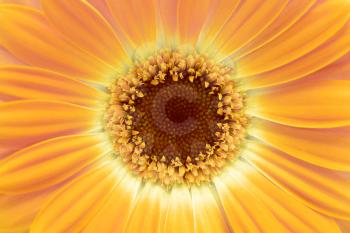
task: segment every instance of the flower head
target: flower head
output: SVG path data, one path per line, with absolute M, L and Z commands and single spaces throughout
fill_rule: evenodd
M 196 233 L 214 232 L 259 233 L 275 232 L 282 233 L 347 233 L 350 229 L 350 160 L 349 156 L 350 136 L 349 29 L 350 1 L 282 0 L 261 1 L 211 0 L 73 0 L 69 1 L 43 0 L 14 1 L 0 1 L 0 232 L 59 233 L 175 232 Z

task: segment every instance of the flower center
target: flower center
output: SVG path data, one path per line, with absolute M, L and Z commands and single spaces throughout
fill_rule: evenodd
M 231 77 L 233 72 L 231 68 L 218 64 L 214 64 L 205 57 L 197 54 L 182 54 L 176 51 L 164 50 L 138 64 L 125 76 L 117 78 L 111 89 L 111 97 L 106 116 L 106 128 L 112 137 L 117 156 L 121 157 L 127 166 L 135 173 L 147 180 L 160 183 L 166 186 L 170 186 L 177 183 L 184 183 L 190 185 L 210 181 L 228 162 L 236 157 L 246 128 L 247 120 L 243 112 L 243 97 L 236 89 L 235 84 Z

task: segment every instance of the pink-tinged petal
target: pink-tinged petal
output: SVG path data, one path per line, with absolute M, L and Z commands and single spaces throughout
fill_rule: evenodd
M 339 127 L 349 125 L 350 121 L 350 81 L 346 80 L 307 80 L 299 82 L 289 83 L 272 88 L 268 88 L 255 92 L 251 92 L 247 97 L 247 112 L 252 115 L 278 123 L 291 126 L 310 128 L 326 128 Z
M 288 82 L 298 79 L 303 78 L 310 78 L 306 75 L 310 75 L 312 78 L 312 73 L 316 72 L 328 66 L 332 66 L 332 63 L 336 61 L 342 57 L 350 51 L 350 46 L 346 46 L 350 44 L 350 23 L 341 30 L 333 37 L 321 46 L 309 53 L 303 56 L 296 60 L 274 70 L 260 74 L 248 77 L 243 77 L 243 82 L 246 82 L 246 88 L 251 89 L 271 86 Z M 323 76 L 321 73 L 319 76 Z
M 38 214 L 31 227 L 30 233 L 55 233 L 80 232 L 83 228 L 99 210 L 100 208 L 110 196 L 113 190 L 123 177 L 125 174 L 119 170 L 120 168 L 115 162 L 111 161 L 104 165 L 90 171 L 73 182 L 65 186 L 56 193 L 45 205 Z
M 347 24 L 350 17 L 350 4 L 348 1 L 338 0 L 332 1 L 325 1 L 319 4 L 315 7 L 301 19 L 294 24 L 293 26 L 276 38 L 259 49 L 237 61 L 237 72 L 239 76 L 244 76 L 253 75 L 268 71 L 277 68 L 295 60 L 314 50 L 336 34 L 346 24 Z
M 33 8 L 26 7 L 19 5 L 0 5 L 0 36 L 0 45 L 4 47 L 22 61 L 31 65 L 49 69 L 74 77 L 103 84 L 108 84 L 110 79 L 114 77 L 116 72 L 114 68 L 96 57 L 78 48 L 65 40 L 60 32 L 56 31 L 44 15 L 43 13 Z
M 335 171 L 321 168 L 294 158 L 282 152 L 264 144 L 256 142 L 250 142 L 247 146 L 247 151 L 242 157 L 251 164 L 263 174 L 281 188 L 309 207 L 328 216 L 350 220 L 350 193 L 345 191 L 350 189 L 350 180 L 345 175 Z
M 136 48 L 143 45 L 147 43 L 155 43 L 157 36 L 157 27 L 156 23 L 157 19 L 156 6 L 156 0 L 106 0 L 107 3 L 117 24 L 125 35 L 132 47 Z
M 92 132 L 100 129 L 101 114 L 96 110 L 72 104 L 61 102 L 34 100 L 23 100 L 19 101 L 4 102 L 0 103 L 0 157 L 5 157 L 17 150 L 41 141 L 51 138 L 85 132 Z
M 126 63 L 128 58 L 126 53 L 117 38 L 112 28 L 100 13 L 90 4 L 86 1 L 79 0 L 69 1 L 42 0 L 42 3 L 44 12 L 57 28 L 78 47 L 80 47 L 89 52 L 97 56 L 111 65 L 116 66 L 122 62 Z
M 95 107 L 101 104 L 107 97 L 106 93 L 77 80 L 54 72 L 38 68 L 27 66 L 5 66 L 0 68 L 0 100 L 5 101 L 9 101 L 25 99 L 41 99 L 57 101 L 62 101 L 75 104 L 92 107 Z
M 282 125 L 266 121 L 255 121 L 249 131 L 249 135 L 259 139 L 261 141 L 289 154 L 294 157 L 324 168 L 347 171 L 350 171 L 350 157 L 348 156 L 350 148 L 350 126 L 345 127 L 326 129 L 317 129 L 299 128 Z
M 103 134 L 93 134 L 91 135 L 78 135 L 59 137 L 47 140 L 18 151 L 0 162 L 0 193 L 8 193 L 12 194 L 37 191 L 52 186 L 65 180 L 96 161 L 106 154 L 111 152 L 112 148 L 107 145 L 106 139 Z
M 219 59 L 224 59 L 231 55 L 236 51 L 254 39 L 277 18 L 286 6 L 288 2 L 287 0 L 273 0 L 266 4 L 266 2 L 259 0 L 252 0 L 250 1 L 242 1 L 240 5 L 216 37 L 214 41 L 205 45 L 214 53 L 218 53 Z

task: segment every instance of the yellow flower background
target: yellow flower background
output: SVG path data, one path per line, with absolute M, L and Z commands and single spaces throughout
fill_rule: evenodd
M 162 233 L 340 233 L 350 233 L 350 59 L 350 0 L 120 0 L 10 0 L 0 1 L 0 233 Z M 223 172 L 207 184 L 189 186 L 177 185 L 168 190 L 132 175 L 122 162 L 114 158 L 111 143 L 103 128 L 102 116 L 109 96 L 105 90 L 117 76 L 126 72 L 137 58 L 158 49 L 182 47 L 190 47 L 218 62 L 232 65 L 236 71 L 234 78 L 245 95 L 245 111 L 250 120 L 245 141 L 240 151 L 239 158 L 226 166 Z

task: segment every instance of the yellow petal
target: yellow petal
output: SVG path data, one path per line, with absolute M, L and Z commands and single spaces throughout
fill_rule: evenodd
M 7 50 L 4 48 L 0 46 L 0 66 L 15 64 L 22 64 L 22 62 L 20 61 L 15 57 Z
M 148 182 L 143 189 L 139 193 L 136 204 L 131 213 L 128 221 L 124 233 L 133 233 L 137 232 L 148 233 L 160 233 L 165 220 L 166 213 L 167 207 L 168 194 L 163 187 L 157 186 Z
M 152 42 L 153 44 L 156 40 L 156 27 L 156 7 L 155 0 L 133 0 L 129 1 L 121 0 L 105 0 L 110 8 L 116 22 L 120 29 L 134 48 L 138 47 L 146 43 Z
M 248 151 L 243 157 L 245 159 L 276 184 L 306 205 L 317 211 L 329 216 L 350 220 L 350 193 L 343 190 L 350 190 L 350 179 L 343 173 L 338 173 L 334 171 L 315 166 L 292 157 L 282 152 L 260 143 L 252 142 L 247 145 Z
M 246 163 L 237 160 L 238 164 L 230 169 L 230 173 L 242 182 L 247 189 L 254 195 L 256 199 L 262 203 L 266 209 L 270 210 L 281 224 L 288 229 L 292 229 L 292 232 L 313 233 L 340 233 L 337 225 L 333 219 L 320 214 L 317 212 L 312 210 L 275 185 L 255 169 Z M 241 173 L 239 170 L 245 171 Z
M 322 80 L 310 81 L 297 80 L 300 82 L 293 82 L 292 84 L 279 86 L 275 88 L 266 89 L 250 94 L 247 99 L 248 113 L 258 117 L 282 124 L 299 127 L 316 128 L 324 128 L 337 127 L 349 125 L 350 121 L 350 94 L 349 90 L 350 86 L 350 81 L 340 80 Z
M 237 72 L 240 76 L 244 76 L 256 74 L 271 70 L 286 64 L 308 53 L 321 45 L 330 38 L 348 22 L 350 15 L 350 5 L 347 1 L 339 0 L 335 0 L 333 1 L 326 1 L 318 5 L 297 22 L 288 30 L 272 41 L 254 52 L 240 59 L 237 64 Z
M 310 163 L 326 168 L 346 171 L 350 171 L 350 157 L 348 156 L 350 148 L 350 127 L 337 128 L 333 129 L 312 129 L 298 128 L 281 125 L 265 121 L 254 122 L 251 129 L 249 132 L 250 135 L 292 156 Z
M 137 202 L 136 198 L 140 187 L 140 182 L 129 176 L 125 176 L 121 182 L 114 188 L 111 194 L 99 211 L 91 220 L 87 225 L 82 231 L 82 233 L 111 233 L 122 232 L 126 229 L 128 220 L 131 214 L 135 207 L 136 202 Z M 147 214 L 148 210 L 144 210 L 144 214 Z
M 0 68 L 0 100 L 6 101 L 24 99 L 41 99 L 62 101 L 80 105 L 84 105 L 94 107 L 99 104 L 107 97 L 105 93 L 97 89 L 91 87 L 79 81 L 47 70 L 26 66 L 7 66 Z
M 169 204 L 165 223 L 164 228 L 162 232 L 171 233 L 176 233 L 180 232 L 187 233 L 195 233 L 194 223 L 193 208 L 192 204 L 191 197 L 188 187 L 174 187 L 171 192 L 169 200 Z
M 35 219 L 31 228 L 31 233 L 43 233 L 41 232 L 53 233 L 80 232 L 93 216 L 97 213 L 99 209 L 111 194 L 112 191 L 124 174 L 119 171 L 119 167 L 111 161 L 111 162 L 104 166 L 99 167 L 82 176 L 64 187 L 59 191 L 55 195 L 41 210 Z
M 42 3 L 44 12 L 59 30 L 78 46 L 97 56 L 112 65 L 116 65 L 119 63 L 127 61 L 127 56 L 123 48 L 117 38 L 112 28 L 98 11 L 90 4 L 86 1 L 78 0 L 70 1 L 43 0 Z
M 286 65 L 272 71 L 260 74 L 254 76 L 242 78 L 247 82 L 246 84 L 247 88 L 250 89 L 265 87 L 284 83 L 304 77 L 312 73 L 321 69 L 342 57 L 350 51 L 350 46 L 346 46 L 350 44 L 350 26 L 346 26 L 333 37 L 320 47 L 316 49 L 310 53 Z
M 75 77 L 105 84 L 113 76 L 115 72 L 112 67 L 103 62 L 96 57 L 89 54 L 79 49 L 66 41 L 59 32 L 56 32 L 46 18 L 41 12 L 34 9 L 18 5 L 4 5 L 0 7 L 0 22 L 0 44 L 22 61 L 32 65 L 50 69 L 56 71 Z
M 195 232 L 206 233 L 224 233 L 229 232 L 229 229 L 225 222 L 224 217 L 221 212 L 220 208 L 212 192 L 208 186 L 202 185 L 204 186 L 199 188 L 195 187 L 191 188 L 191 194 L 193 206 L 193 211 L 195 226 Z
M 209 11 L 211 10 L 213 1 L 211 0 L 195 0 L 191 1 L 185 0 L 180 0 L 179 3 L 178 16 L 177 14 L 178 20 L 179 34 L 181 43 L 194 45 L 197 41 L 198 36 L 207 17 Z
M 252 40 L 262 32 L 265 28 L 269 26 L 285 7 L 288 1 L 284 0 L 272 0 L 267 4 L 260 0 L 253 0 L 249 1 L 244 1 L 241 5 L 224 26 L 218 35 L 213 43 L 216 46 L 211 46 L 208 43 L 209 48 L 217 50 L 220 53 L 219 56 L 223 55 L 222 59 L 223 59 L 232 54 L 237 50 Z
M 287 5 L 271 25 L 270 25 L 252 41 L 242 48 L 238 50 L 235 54 L 234 58 L 235 60 L 241 57 L 254 51 L 274 39 L 287 30 L 309 11 L 312 6 L 316 3 L 316 0 L 292 0 L 294 1 L 289 1 Z
M 0 232 L 13 233 L 23 232 L 27 232 L 35 216 L 43 204 L 50 196 L 55 189 L 53 188 L 47 190 L 42 190 L 38 192 L 22 194 L 18 195 L 0 195 Z
M 56 184 L 75 174 L 104 155 L 110 152 L 107 142 L 103 142 L 104 138 L 100 133 L 93 135 L 77 135 L 60 137 L 47 140 L 18 151 L 0 162 L 0 192 L 5 193 L 17 193 L 30 192 L 40 190 Z
M 276 218 L 269 209 L 266 208 L 250 191 L 246 185 L 239 180 L 239 178 L 233 176 L 228 173 L 225 173 L 214 180 L 215 185 L 226 216 L 233 232 L 238 233 L 269 233 L 274 232 L 285 233 L 289 232 Z
M 21 101 L 17 101 L 0 103 L 0 156 L 8 155 L 8 153 L 40 141 L 50 138 L 66 135 L 75 134 L 81 132 L 93 131 L 94 130 L 99 129 L 100 113 L 91 109 L 71 104 L 60 102 L 33 100 L 23 100 Z

